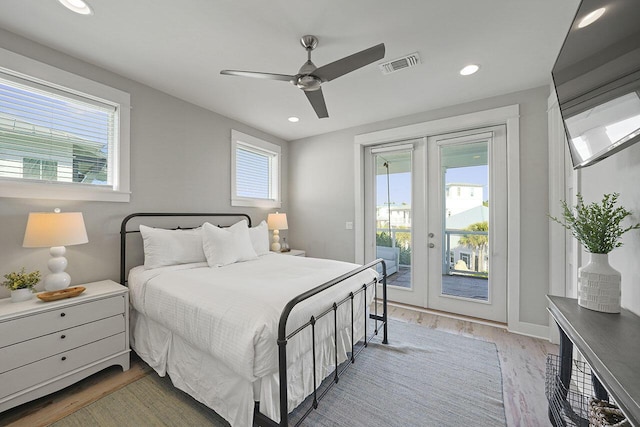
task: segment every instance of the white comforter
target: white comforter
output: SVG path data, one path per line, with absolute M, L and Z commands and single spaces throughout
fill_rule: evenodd
M 287 302 L 297 295 L 359 267 L 354 264 L 329 260 L 269 254 L 258 259 L 217 268 L 209 268 L 204 263 L 167 267 L 151 270 L 138 267 L 132 270 L 129 276 L 132 304 L 136 310 L 178 334 L 195 347 L 224 362 L 229 368 L 250 381 L 278 371 L 277 330 L 280 315 Z M 318 313 L 375 278 L 377 273 L 370 269 L 298 305 L 289 318 L 288 331 L 292 331 Z M 289 340 L 287 347 L 289 365 L 311 347 L 310 332 Z M 333 335 L 333 313 L 316 325 L 317 343 Z M 355 319 L 362 318 L 366 307 L 372 300 L 373 288 L 368 288 L 366 305 L 362 292 L 354 299 Z M 351 322 L 351 308 L 348 302 L 338 310 L 339 323 L 344 331 Z

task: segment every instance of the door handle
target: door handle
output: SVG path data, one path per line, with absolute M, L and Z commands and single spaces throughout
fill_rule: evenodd
M 429 243 L 428 247 L 431 248 L 435 248 L 435 244 L 433 243 Z

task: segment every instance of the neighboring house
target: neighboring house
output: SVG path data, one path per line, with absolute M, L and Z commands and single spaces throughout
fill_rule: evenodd
M 107 182 L 106 170 L 107 156 L 103 151 L 104 144 L 85 139 L 68 132 L 54 130 L 49 127 L 41 126 L 0 113 L 0 177 L 39 180 L 57 182 L 100 183 Z
M 445 215 L 447 218 L 482 204 L 484 200 L 483 185 L 479 184 L 463 183 L 449 183 L 445 185 L 446 209 Z
M 387 205 L 378 206 L 376 210 L 377 228 L 388 228 L 389 224 L 389 216 L 390 218 L 390 224 L 392 228 L 411 228 L 411 205 L 403 203 L 399 206 L 391 205 L 390 207 Z

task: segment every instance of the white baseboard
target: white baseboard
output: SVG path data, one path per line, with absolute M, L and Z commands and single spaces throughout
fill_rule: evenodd
M 507 330 L 510 332 L 518 334 L 546 340 L 549 340 L 549 327 L 541 325 L 525 322 L 513 322 L 508 325 Z

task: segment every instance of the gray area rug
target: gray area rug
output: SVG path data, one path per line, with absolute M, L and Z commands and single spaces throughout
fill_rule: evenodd
M 382 345 L 380 336 L 375 338 L 319 404 L 318 408 L 301 425 L 311 427 L 416 426 L 502 426 L 506 425 L 502 393 L 502 378 L 495 344 L 434 330 L 429 328 L 397 321 L 389 321 L 389 345 Z M 93 403 L 54 424 L 58 427 L 79 426 L 229 426 L 226 422 L 209 409 L 172 386 L 168 378 L 160 378 L 153 373 Z M 307 401 L 291 415 L 295 421 L 311 402 Z
M 506 426 L 502 389 L 502 377 L 495 344 L 435 330 L 423 326 L 394 321 L 389 322 L 389 345 L 381 344 L 381 336 L 376 337 L 360 355 L 353 365 L 319 404 L 318 409 L 312 412 L 301 425 L 308 427 L 334 427 L 338 426 L 361 427 L 376 425 L 381 426 L 452 426 Z M 293 412 L 293 418 L 304 409 L 306 402 Z

